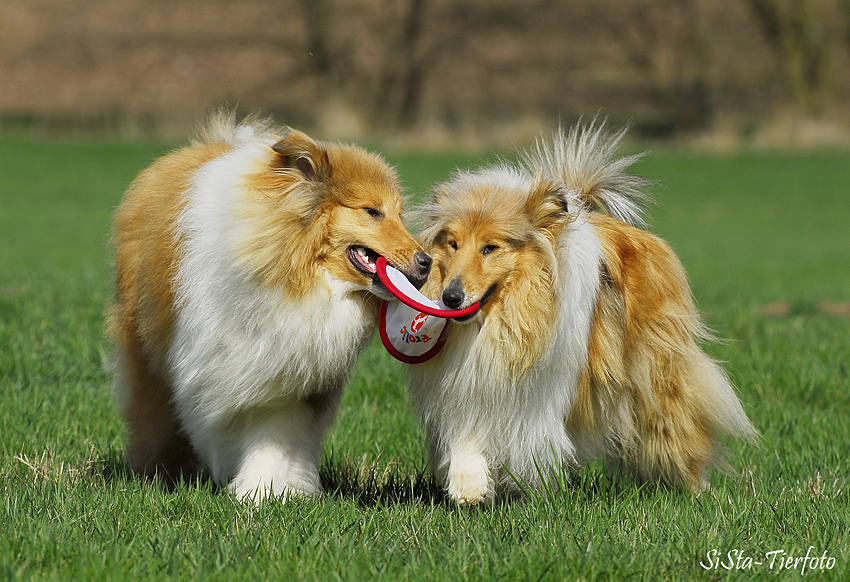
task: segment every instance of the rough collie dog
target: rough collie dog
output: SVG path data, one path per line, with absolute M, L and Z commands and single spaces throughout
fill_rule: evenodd
M 322 436 L 334 416 L 344 382 L 375 323 L 378 298 L 387 296 L 374 271 L 379 254 L 421 287 L 432 262 L 402 224 L 402 199 L 395 172 L 379 157 L 352 146 L 314 140 L 297 130 L 276 130 L 256 120 L 238 125 L 229 116 L 213 120 L 203 138 L 154 162 L 131 184 L 114 218 L 118 295 L 109 315 L 109 328 L 116 347 L 115 393 L 129 433 L 129 463 L 143 476 L 163 472 L 174 476 L 195 458 L 206 464 L 216 482 L 243 498 L 320 492 L 318 461 Z
M 624 132 L 613 134 L 596 122 L 568 133 L 560 131 L 525 154 L 520 165 L 499 164 L 473 172 L 463 172 L 436 188 L 432 199 L 421 210 L 423 246 L 434 259 L 434 270 L 423 291 L 456 310 L 481 299 L 482 307 L 465 321 L 453 323 L 444 348 L 435 358 L 410 368 L 412 399 L 427 431 L 432 468 L 452 499 L 465 505 L 485 501 L 500 493 L 518 493 L 526 486 L 539 488 L 564 466 L 574 466 L 599 457 L 631 472 L 640 480 L 695 489 L 705 485 L 705 470 L 722 462 L 718 453 L 718 436 L 755 434 L 725 373 L 696 344 L 709 337 L 697 314 L 682 265 L 664 241 L 638 228 L 646 199 L 643 179 L 624 172 L 638 157 L 617 157 L 617 146 Z

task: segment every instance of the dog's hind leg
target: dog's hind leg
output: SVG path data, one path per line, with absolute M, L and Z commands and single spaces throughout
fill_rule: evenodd
M 171 398 L 171 391 L 166 382 L 153 371 L 136 344 L 131 346 L 121 345 L 116 347 L 114 389 L 121 413 L 128 427 L 128 460 L 133 472 L 145 477 L 163 476 L 170 482 L 176 480 L 183 470 L 195 470 L 196 460 L 189 442 L 179 429 L 175 408 Z
M 630 396 L 635 435 L 631 445 L 624 449 L 624 463 L 641 481 L 654 482 L 696 490 L 703 489 L 707 484 L 706 469 L 717 461 L 715 438 L 708 421 L 709 413 L 694 397 L 694 393 L 703 390 L 702 383 L 706 380 L 693 374 L 690 359 L 704 357 L 694 345 L 692 351 L 674 352 L 666 350 L 647 350 L 640 356 L 643 361 L 640 372 L 635 379 L 640 379 L 645 388 L 630 390 Z

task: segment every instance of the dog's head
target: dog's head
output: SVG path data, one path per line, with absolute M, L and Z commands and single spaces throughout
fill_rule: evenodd
M 351 284 L 354 288 L 368 290 L 383 298 L 391 297 L 377 277 L 376 260 L 381 255 L 391 265 L 406 275 L 416 287 L 421 287 L 428 275 L 432 261 L 408 231 L 402 220 L 402 195 L 395 171 L 381 158 L 356 147 L 340 144 L 316 141 L 295 130 L 272 145 L 267 167 L 251 177 L 249 187 L 263 194 L 259 203 L 253 206 L 256 221 L 262 224 L 249 242 L 249 251 L 261 272 L 282 283 L 291 291 L 305 290 L 316 277 L 317 267 L 323 266 L 334 279 Z
M 557 186 L 543 179 L 533 179 L 506 165 L 473 173 L 460 173 L 451 181 L 438 186 L 432 199 L 421 211 L 423 226 L 421 238 L 426 249 L 434 259 L 434 269 L 425 289 L 426 294 L 435 298 L 440 297 L 448 308 L 461 309 L 481 300 L 482 307 L 474 314 L 458 321 L 462 322 L 489 315 L 493 310 L 526 309 L 540 309 L 538 305 L 524 305 L 540 293 L 551 295 L 557 272 L 556 248 L 558 236 L 570 219 L 564 192 Z

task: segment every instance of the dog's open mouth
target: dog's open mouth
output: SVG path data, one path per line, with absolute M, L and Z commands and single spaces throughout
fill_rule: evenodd
M 349 260 L 359 271 L 368 277 L 377 280 L 377 268 L 376 261 L 380 255 L 371 249 L 358 245 L 348 247 L 346 253 Z

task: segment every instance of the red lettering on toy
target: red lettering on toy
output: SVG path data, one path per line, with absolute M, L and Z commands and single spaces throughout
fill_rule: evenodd
M 412 332 L 415 333 L 419 331 L 427 320 L 430 315 L 420 312 L 416 316 L 412 322 L 410 327 Z

